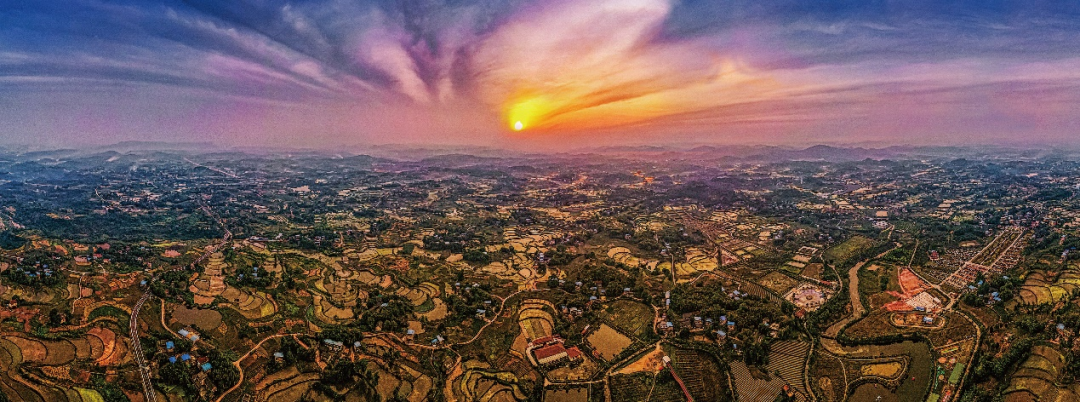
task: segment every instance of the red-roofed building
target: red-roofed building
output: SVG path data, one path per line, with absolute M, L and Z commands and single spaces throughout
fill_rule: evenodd
M 569 360 L 574 361 L 583 357 L 583 354 L 577 346 L 566 349 L 567 357 Z
M 534 345 L 543 345 L 549 343 L 554 340 L 554 336 L 546 336 L 533 340 L 531 343 Z
M 557 362 L 567 357 L 567 350 L 559 343 L 536 349 L 533 352 L 535 357 L 540 365 L 545 365 Z

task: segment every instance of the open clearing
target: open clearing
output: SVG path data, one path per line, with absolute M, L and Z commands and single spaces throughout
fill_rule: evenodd
M 215 329 L 221 324 L 222 318 L 221 314 L 214 310 L 194 308 L 190 309 L 182 305 L 178 305 L 173 312 L 173 316 L 181 325 L 194 325 L 204 331 Z
M 601 324 L 598 329 L 588 336 L 588 342 L 594 349 L 598 351 L 603 359 L 609 361 L 620 353 L 632 344 L 631 339 L 605 324 Z

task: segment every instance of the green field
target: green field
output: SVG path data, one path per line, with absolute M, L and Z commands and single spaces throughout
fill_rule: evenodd
M 649 306 L 638 302 L 627 300 L 616 300 L 605 307 L 600 313 L 600 317 L 613 327 L 626 334 L 630 334 L 640 339 L 646 336 L 652 323 L 654 316 L 654 310 Z
M 873 247 L 875 242 L 868 238 L 861 236 L 855 236 L 847 240 L 842 243 L 827 250 L 823 255 L 826 261 L 831 261 L 835 264 L 842 265 L 848 262 L 864 250 Z
M 104 402 L 104 400 L 100 393 L 95 390 L 82 388 L 74 388 L 78 391 L 79 395 L 84 402 Z
M 114 306 L 107 306 L 102 306 L 95 309 L 89 314 L 88 319 L 90 322 L 99 317 L 113 317 L 117 319 L 122 328 L 127 328 L 130 317 L 128 313 Z

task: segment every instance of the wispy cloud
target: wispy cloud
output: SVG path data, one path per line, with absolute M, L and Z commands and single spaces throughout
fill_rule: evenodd
M 1 120 L 27 121 L 26 113 L 41 113 L 41 105 L 62 100 L 121 119 L 139 119 L 108 94 L 141 90 L 161 102 L 161 113 L 182 124 L 194 104 L 223 111 L 214 118 L 229 120 L 215 135 L 229 137 L 259 116 L 293 116 L 304 110 L 297 124 L 251 125 L 251 130 L 280 130 L 278 137 L 303 130 L 309 120 L 328 122 L 324 130 L 371 139 L 458 135 L 462 138 L 501 138 L 519 120 L 528 131 L 554 136 L 610 132 L 656 133 L 689 132 L 704 140 L 733 128 L 771 126 L 761 136 L 779 136 L 783 131 L 856 136 L 893 130 L 889 120 L 928 134 L 936 127 L 956 131 L 956 121 L 993 121 L 984 130 L 1033 126 L 1044 132 L 1072 130 L 1080 76 L 1080 7 L 1064 5 L 996 5 L 960 3 L 944 7 L 887 3 L 852 5 L 829 1 L 812 6 L 796 1 L 551 0 L 382 1 L 186 0 L 135 1 L 73 0 L 50 2 L 11 0 L 0 15 L 0 90 Z M 392 114 L 410 117 L 379 120 Z M 460 134 L 440 132 L 450 126 Z

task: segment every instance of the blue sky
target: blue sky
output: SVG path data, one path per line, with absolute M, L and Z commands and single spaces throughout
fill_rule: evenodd
M 888 143 L 1075 142 L 1080 126 L 1080 6 L 1075 2 L 786 1 L 644 0 L 546 1 L 191 1 L 7 0 L 0 7 L 0 143 L 79 145 L 134 140 L 211 141 L 222 144 L 321 147 L 375 143 L 480 144 L 514 147 L 671 143 L 814 143 L 859 142 Z

